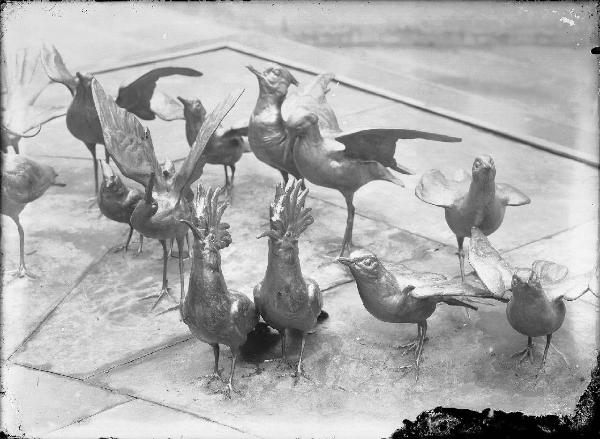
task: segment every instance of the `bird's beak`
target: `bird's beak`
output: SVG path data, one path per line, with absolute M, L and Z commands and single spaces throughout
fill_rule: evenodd
M 290 73 L 290 83 L 296 86 L 297 88 L 299 84 L 299 83 L 295 77 Z
M 257 70 L 251 65 L 247 65 L 246 68 L 258 77 L 262 78 L 263 76 L 263 74 Z
M 189 105 L 189 101 L 185 99 L 180 96 L 177 96 L 177 99 L 185 106 L 183 107 L 187 107 Z
M 192 232 L 192 233 L 194 236 L 194 238 L 201 241 L 202 239 L 196 227 L 190 222 L 186 220 L 181 219 L 179 221 L 187 225 Z
M 51 184 L 53 185 L 51 186 L 66 187 L 66 183 L 59 182 L 55 182 Z
M 152 172 L 149 179 L 148 183 L 146 187 L 145 196 L 145 200 L 148 204 L 152 203 L 153 197 L 152 199 L 152 194 L 153 188 L 155 181 L 155 176 L 154 172 Z
M 275 239 L 277 239 L 277 235 L 274 231 L 270 230 L 262 233 L 258 236 L 257 235 L 257 239 L 264 238 L 262 237 L 267 237 Z
M 352 259 L 343 257 L 339 257 L 335 260 L 338 262 L 344 265 L 349 266 L 352 264 Z

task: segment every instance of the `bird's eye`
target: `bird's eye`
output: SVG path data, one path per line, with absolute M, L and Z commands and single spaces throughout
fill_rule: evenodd
M 275 69 L 274 71 L 273 69 L 273 74 L 277 75 L 275 76 L 280 76 L 281 74 L 281 70 L 277 69 Z

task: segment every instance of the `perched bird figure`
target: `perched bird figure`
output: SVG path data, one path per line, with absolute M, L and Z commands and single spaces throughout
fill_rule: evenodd
M 434 312 L 438 303 L 445 303 L 452 306 L 459 306 L 476 310 L 476 307 L 465 301 L 466 297 L 495 298 L 475 277 L 469 277 L 467 282 L 448 280 L 442 275 L 433 273 L 415 272 L 403 266 L 395 267 L 393 271 L 388 270 L 379 260 L 376 255 L 366 250 L 360 249 L 352 252 L 349 257 L 339 257 L 337 261 L 349 267 L 354 278 L 363 304 L 369 313 L 379 320 L 392 323 L 416 323 L 418 328 L 418 336 L 414 341 L 400 348 L 415 351 L 416 380 L 419 376 L 419 366 L 427 330 L 427 320 Z
M 464 171 L 459 171 L 455 179 L 451 180 L 446 178 L 439 170 L 430 170 L 422 176 L 415 190 L 416 196 L 424 202 L 444 208 L 446 221 L 451 230 L 456 236 L 458 247 L 458 254 L 461 276 L 464 280 L 464 253 L 463 246 L 464 238 L 470 236 L 472 227 L 478 227 L 485 235 L 489 235 L 498 229 L 502 223 L 505 214 L 506 206 L 516 206 L 529 204 L 530 200 L 526 195 L 510 185 L 501 183 L 495 183 L 496 169 L 492 158 L 486 154 L 475 158 L 472 169 L 472 177 Z
M 182 165 L 168 183 L 165 178 L 156 158 L 149 130 L 145 129 L 132 114 L 118 107 L 114 101 L 106 95 L 100 84 L 94 79 L 92 83 L 92 94 L 102 127 L 107 148 L 123 175 L 145 186 L 145 194 L 143 200 L 137 204 L 130 218 L 130 223 L 136 231 L 148 238 L 159 239 L 163 248 L 163 280 L 160 294 L 146 297 L 158 297 L 151 310 L 159 304 L 162 299 L 170 294 L 167 279 L 167 267 L 168 253 L 166 240 L 173 238 L 177 241 L 180 256 L 188 227 L 179 220 L 191 220 L 192 208 L 185 195 L 191 184 L 202 176 L 202 153 L 209 139 L 219 124 L 241 95 L 243 90 L 231 94 L 212 111 L 198 134 L 196 141 Z M 179 257 L 181 291 L 183 295 L 183 258 Z
M 2 81 L 1 136 L 2 152 L 8 152 L 8 146 L 12 146 L 15 152 L 19 153 L 19 139 L 34 137 L 40 132 L 42 125 L 58 117 L 65 115 L 66 107 L 60 106 L 44 107 L 36 104 L 38 97 L 50 83 L 41 66 L 40 53 L 26 48 L 14 54 L 2 57 Z
M 13 272 L 6 273 L 21 278 L 26 276 L 30 278 L 37 278 L 34 274 L 28 270 L 25 264 L 24 239 L 24 231 L 18 217 L 27 204 L 41 197 L 50 186 L 66 186 L 61 183 L 56 183 L 57 174 L 53 168 L 47 165 L 41 164 L 26 156 L 22 155 L 2 153 L 2 194 L 1 213 L 11 218 L 17 226 L 19 234 L 20 254 L 19 268 Z
M 183 322 L 187 325 L 193 335 L 213 348 L 214 356 L 214 371 L 211 378 L 221 379 L 218 368 L 219 356 L 219 344 L 228 345 L 232 354 L 231 369 L 226 393 L 229 398 L 234 390 L 233 382 L 236 360 L 240 352 L 240 347 L 245 343 L 248 333 L 252 331 L 258 322 L 258 316 L 253 302 L 246 295 L 228 289 L 221 267 L 220 250 L 228 246 L 232 242 L 228 224 L 220 222 L 227 205 L 226 203 L 219 204 L 220 187 L 213 191 L 210 187 L 205 194 L 199 185 L 196 203 L 196 216 L 191 220 L 180 220 L 190 228 L 194 238 L 193 261 L 187 293 L 181 302 L 180 311 Z
M 102 170 L 103 178 L 98 195 L 98 205 L 101 212 L 108 218 L 117 222 L 128 224 L 130 229 L 125 245 L 116 249 L 115 252 L 124 249 L 127 251 L 133 232 L 133 227 L 130 222 L 131 216 L 137 205 L 144 197 L 144 193 L 137 189 L 126 186 L 118 175 L 114 174 L 111 165 L 99 160 Z M 140 242 L 137 254 L 142 253 L 143 235 L 140 233 Z
M 232 194 L 233 185 L 236 168 L 236 163 L 241 159 L 243 152 L 250 152 L 242 136 L 248 136 L 248 127 L 236 128 L 225 130 L 221 125 L 214 133 L 206 147 L 204 153 L 207 164 L 218 164 L 223 165 L 225 173 L 225 186 L 229 193 Z M 180 97 L 176 98 L 183 104 L 183 112 L 185 120 L 185 125 L 186 137 L 189 145 L 192 146 L 195 139 L 206 118 L 206 110 L 199 99 L 192 99 L 190 100 Z M 228 172 L 228 166 L 231 170 L 231 179 L 229 179 Z
M 587 275 L 567 279 L 568 267 L 548 261 L 540 260 L 534 261 L 530 269 L 513 267 L 492 247 L 484 232 L 474 226 L 471 231 L 469 254 L 469 261 L 480 279 L 494 296 L 504 299 L 506 295 L 510 297 L 506 310 L 508 322 L 516 331 L 528 337 L 527 347 L 513 356 L 520 356 L 520 362 L 528 359 L 533 363 L 533 337 L 546 336 L 546 343 L 539 371 L 543 369 L 553 333 L 560 328 L 565 318 L 566 308 L 563 300 L 576 300 L 588 291 L 594 294 Z M 553 346 L 563 358 L 565 357 Z M 507 294 L 509 290 L 513 295 Z
M 290 84 L 298 86 L 298 82 L 286 68 L 274 65 L 270 65 L 262 73 L 251 66 L 246 67 L 257 77 L 259 86 L 259 96 L 248 125 L 248 139 L 251 149 L 258 159 L 280 171 L 285 182 L 287 182 L 288 174 L 292 174 L 296 179 L 303 178 L 288 150 L 290 149 L 289 137 L 285 125 L 285 121 L 290 114 L 300 109 L 311 111 L 319 116 L 319 125 L 322 130 L 339 131 L 339 126 L 335 115 L 326 98 L 329 83 L 333 78 L 332 74 L 319 75 L 298 92 L 286 98 Z
M 314 280 L 304 277 L 300 268 L 298 241 L 299 237 L 314 220 L 310 214 L 311 208 L 303 208 L 308 193 L 307 189 L 301 190 L 301 183 L 291 181 L 286 185 L 281 184 L 276 187 L 276 195 L 270 207 L 270 229 L 258 237 L 269 237 L 268 248 L 268 264 L 264 279 L 254 287 L 254 300 L 258 311 L 268 325 L 279 331 L 281 337 L 282 361 L 287 364 L 286 351 L 286 329 L 295 329 L 302 332 L 301 350 L 295 374 L 298 377 L 303 374 L 302 359 L 307 332 L 314 328 L 322 308 L 322 295 L 318 285 Z
M 406 174 L 413 174 L 408 169 L 397 164 L 394 158 L 396 143 L 399 139 L 412 139 L 419 138 L 447 142 L 460 142 L 460 138 L 413 130 L 378 128 L 364 129 L 345 132 L 321 132 L 318 123 L 319 117 L 314 113 L 301 110 L 291 114 L 286 123 L 290 136 L 291 154 L 299 172 L 311 183 L 340 191 L 346 200 L 348 215 L 340 256 L 344 254 L 346 250 L 351 251 L 353 226 L 355 210 L 353 203 L 354 193 L 364 185 L 375 180 L 384 180 L 403 187 L 402 181 L 395 177 L 387 168 Z

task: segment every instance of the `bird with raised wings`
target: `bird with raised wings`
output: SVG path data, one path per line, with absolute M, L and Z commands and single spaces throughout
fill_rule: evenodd
M 258 159 L 280 171 L 285 183 L 290 173 L 297 179 L 303 178 L 289 151 L 290 145 L 289 135 L 286 130 L 285 121 L 289 115 L 300 109 L 311 111 L 319 116 L 319 125 L 321 129 L 332 131 L 339 131 L 339 126 L 335 114 L 326 99 L 329 83 L 334 78 L 332 74 L 319 75 L 296 92 L 288 94 L 288 89 L 291 84 L 299 86 L 298 80 L 285 68 L 275 65 L 270 65 L 262 73 L 250 65 L 246 67 L 258 78 L 259 90 L 259 95 L 248 125 L 248 140 L 252 151 Z
M 19 268 L 13 272 L 9 272 L 6 274 L 19 277 L 37 278 L 34 274 L 28 270 L 25 264 L 24 237 L 24 230 L 19 220 L 19 216 L 27 204 L 41 197 L 50 186 L 65 186 L 61 183 L 56 183 L 57 174 L 53 168 L 47 165 L 39 163 L 24 155 L 2 153 L 2 202 L 0 206 L 1 213 L 11 218 L 17 226 L 19 235 L 20 255 Z
M 390 128 L 371 128 L 342 132 L 321 131 L 318 124 L 319 118 L 316 114 L 302 110 L 290 115 L 286 123 L 290 135 L 291 155 L 300 173 L 311 183 L 340 191 L 345 198 L 348 212 L 346 228 L 341 246 L 340 257 L 346 250 L 351 251 L 353 226 L 355 211 L 353 201 L 354 193 L 364 185 L 375 180 L 384 180 L 403 187 L 402 181 L 393 175 L 387 168 L 406 174 L 413 174 L 408 169 L 398 164 L 395 159 L 396 142 L 400 139 L 423 139 L 447 142 L 460 142 L 460 138 L 413 130 Z
M 268 325 L 279 331 L 281 338 L 282 360 L 286 364 L 286 330 L 294 329 L 302 332 L 301 348 L 295 376 L 303 375 L 302 362 L 306 334 L 315 327 L 323 306 L 322 295 L 318 285 L 314 280 L 303 276 L 299 259 L 298 238 L 314 220 L 310 214 L 310 208 L 305 208 L 304 204 L 308 193 L 307 189 L 301 190 L 301 182 L 290 181 L 287 185 L 277 184 L 275 198 L 270 207 L 270 230 L 263 232 L 258 238 L 268 237 L 268 263 L 264 279 L 254 289 L 254 300 L 258 311 Z
M 508 263 L 490 243 L 485 234 L 476 227 L 472 227 L 469 251 L 469 262 L 483 283 L 494 296 L 502 299 L 510 297 L 506 310 L 506 314 L 509 324 L 518 332 L 528 337 L 528 342 L 526 348 L 512 356 L 520 356 L 520 363 L 526 359 L 533 361 L 533 337 L 546 336 L 546 343 L 539 371 L 543 370 L 552 336 L 562 325 L 566 314 L 564 300 L 572 301 L 577 299 L 587 292 L 592 292 L 598 286 L 591 283 L 592 277 L 587 274 L 568 278 L 568 268 L 550 261 L 538 260 L 533 262 L 531 268 L 517 268 Z
M 414 341 L 400 348 L 415 350 L 416 380 L 419 376 L 419 367 L 427 330 L 427 320 L 434 312 L 438 303 L 445 303 L 452 306 L 459 306 L 476 310 L 477 308 L 464 300 L 470 297 L 503 300 L 492 295 L 478 279 L 470 276 L 465 283 L 458 280 L 447 280 L 443 275 L 434 273 L 416 272 L 402 266 L 394 267 L 393 271 L 387 269 L 375 254 L 363 249 L 352 251 L 349 257 L 339 257 L 338 261 L 348 267 L 356 282 L 358 291 L 364 306 L 369 313 L 379 320 L 392 323 L 417 323 L 418 335 Z
M 214 369 L 211 379 L 220 379 L 218 364 L 219 360 L 219 344 L 229 346 L 232 354 L 231 369 L 227 386 L 227 394 L 229 397 L 234 390 L 233 383 L 236 361 L 239 355 L 241 346 L 245 343 L 248 333 L 252 331 L 258 322 L 258 315 L 253 302 L 246 295 L 228 289 L 221 267 L 220 250 L 230 245 L 231 237 L 228 224 L 220 222 L 228 204 L 219 202 L 221 187 L 214 190 L 209 187 L 205 194 L 199 186 L 195 207 L 196 214 L 192 220 L 180 220 L 190 228 L 194 237 L 193 260 L 187 294 L 180 304 L 180 311 L 183 322 L 188 326 L 193 335 L 213 348 L 214 358 Z
M 242 94 L 243 90 L 231 94 L 214 109 L 201 129 L 194 145 L 180 168 L 167 183 L 156 157 L 149 130 L 145 129 L 132 114 L 121 108 L 105 93 L 98 81 L 92 80 L 92 93 L 104 135 L 106 147 L 123 175 L 141 184 L 146 188 L 143 200 L 137 204 L 131 216 L 131 226 L 145 237 L 159 240 L 163 248 L 163 279 L 160 294 L 147 297 L 158 297 L 151 310 L 158 305 L 163 298 L 170 295 L 167 279 L 167 267 L 168 253 L 166 240 L 174 238 L 177 242 L 180 256 L 183 254 L 183 241 L 189 228 L 179 220 L 191 220 L 193 209 L 185 195 L 191 184 L 200 178 L 202 171 L 203 150 L 214 131 Z M 179 257 L 181 293 L 183 295 L 183 258 Z
M 530 198 L 511 185 L 495 182 L 496 170 L 493 159 L 487 155 L 481 155 L 474 160 L 471 175 L 464 171 L 459 171 L 454 179 L 448 179 L 441 171 L 434 169 L 429 171 L 422 176 L 415 190 L 416 196 L 424 202 L 444 208 L 446 221 L 451 230 L 456 235 L 461 276 L 464 279 L 464 254 L 463 243 L 465 237 L 470 237 L 472 227 L 478 227 L 485 235 L 489 235 L 498 229 L 503 222 L 506 206 L 518 206 L 530 203 Z
M 37 99 L 50 83 L 42 67 L 39 51 L 34 51 L 30 49 L 25 49 L 2 57 L 2 81 L 1 136 L 2 152 L 8 152 L 8 146 L 12 146 L 15 152 L 19 154 L 19 142 L 21 138 L 30 138 L 35 136 L 40 132 L 42 125 L 58 117 L 65 115 L 67 107 L 59 106 L 46 107 L 36 104 Z

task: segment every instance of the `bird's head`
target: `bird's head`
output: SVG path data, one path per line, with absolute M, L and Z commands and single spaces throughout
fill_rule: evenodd
M 270 229 L 261 234 L 256 238 L 268 237 L 270 243 L 269 247 L 274 256 L 288 264 L 292 264 L 296 263 L 298 256 L 298 240 L 300 236 L 314 220 L 310 213 L 311 208 L 304 208 L 305 200 L 308 194 L 308 189 L 301 190 L 302 182 L 290 180 L 287 185 L 279 184 L 276 187 L 276 192 L 274 200 L 270 207 Z
M 298 86 L 298 82 L 288 69 L 277 65 L 268 65 L 262 73 L 249 64 L 247 68 L 257 77 L 261 94 L 273 95 L 283 99 L 287 94 L 288 89 L 291 84 Z
M 94 78 L 92 75 L 86 74 L 80 72 L 76 72 L 75 78 L 76 76 L 77 89 L 78 93 L 81 91 L 88 91 L 91 95 L 91 87 L 92 81 Z M 119 104 L 119 102 L 116 103 Z
M 354 251 L 347 257 L 339 257 L 337 261 L 349 267 L 352 272 L 355 276 L 365 277 L 373 279 L 379 278 L 383 267 L 377 256 L 368 250 L 360 249 Z
M 310 128 L 314 126 L 318 126 L 318 121 L 319 119 L 317 115 L 311 112 L 302 111 L 298 111 L 291 114 L 286 121 L 286 127 L 291 136 L 301 136 L 307 132 Z
M 488 155 L 481 155 L 476 158 L 473 163 L 472 172 L 473 179 L 480 181 L 491 181 L 495 180 L 496 170 L 493 159 Z
M 206 110 L 202 103 L 200 99 L 196 98 L 190 99 L 186 99 L 177 95 L 177 99 L 182 103 L 183 107 L 184 116 L 186 120 L 190 118 L 194 120 L 204 120 L 206 117 Z
M 112 168 L 109 164 L 102 160 L 98 159 L 100 165 L 102 170 L 102 187 L 105 188 L 111 192 L 119 193 L 123 193 L 125 191 L 125 187 L 122 183 L 120 177 L 113 172 Z
M 164 162 L 160 165 L 163 176 L 167 183 L 175 176 L 176 170 L 174 163 L 167 157 L 166 157 Z

